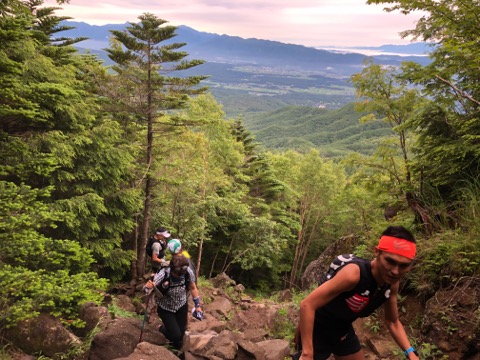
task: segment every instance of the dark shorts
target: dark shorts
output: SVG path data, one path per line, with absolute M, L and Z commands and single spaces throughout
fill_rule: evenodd
M 332 353 L 335 355 L 344 356 L 356 353 L 361 350 L 360 342 L 351 324 L 344 332 L 339 333 L 335 331 L 331 332 L 329 330 L 323 323 L 321 331 L 315 326 L 313 338 L 314 354 L 314 360 L 326 360 Z

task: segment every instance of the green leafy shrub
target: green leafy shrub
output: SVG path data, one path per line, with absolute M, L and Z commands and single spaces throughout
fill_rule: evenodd
M 2 259 L 4 263 L 14 266 L 20 266 L 33 271 L 37 270 L 46 269 L 51 272 L 67 269 L 71 273 L 75 273 L 88 272 L 93 261 L 90 251 L 84 248 L 77 242 L 70 240 L 54 240 L 46 237 L 34 231 L 29 231 L 25 230 L 8 236 L 0 236 L 0 249 L 2 253 Z
M 89 301 L 100 303 L 104 297 L 99 291 L 107 289 L 107 280 L 99 278 L 96 273 L 89 273 L 69 274 L 67 270 L 60 270 L 53 272 L 42 270 L 31 271 L 22 267 L 14 267 L 0 263 L 0 326 L 8 328 L 23 320 L 37 316 L 41 312 L 47 312 L 59 318 L 66 323 L 75 326 L 82 326 L 82 322 L 78 318 L 79 305 Z
M 448 286 L 463 276 L 470 276 L 480 272 L 480 264 L 479 260 L 480 252 L 477 240 L 473 239 L 467 234 L 460 231 L 447 231 L 439 233 L 427 240 L 419 243 L 419 249 L 417 258 L 420 265 L 414 268 L 408 276 L 411 281 L 414 288 L 421 295 L 428 297 L 440 288 Z
M 109 305 L 108 306 L 108 310 L 112 318 L 142 318 L 142 317 L 135 313 L 126 310 L 118 306 L 114 300 L 114 303 Z

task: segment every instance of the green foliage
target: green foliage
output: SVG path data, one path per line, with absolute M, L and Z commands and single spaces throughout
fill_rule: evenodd
M 6 326 L 12 326 L 19 321 L 32 317 L 42 311 L 46 311 L 58 316 L 74 325 L 78 325 L 79 321 L 76 317 L 79 304 L 88 301 L 98 301 L 102 298 L 97 291 L 106 288 L 106 280 L 98 279 L 97 275 L 89 272 L 93 259 L 90 253 L 81 247 L 79 243 L 69 240 L 55 240 L 47 237 L 36 230 L 52 224 L 53 220 L 57 220 L 62 213 L 51 211 L 43 201 L 50 193 L 47 188 L 43 190 L 36 190 L 26 186 L 16 186 L 12 183 L 0 181 L 1 192 L 0 223 L 3 231 L 0 236 L 0 265 L 1 269 L 0 284 L 2 296 L 2 311 L 0 322 Z
M 454 197 L 459 199 L 459 203 L 456 207 L 457 209 L 453 216 L 458 219 L 458 222 L 462 224 L 467 233 L 474 237 L 475 235 L 480 233 L 480 224 L 478 220 L 478 216 L 480 209 L 480 179 L 471 177 L 462 182 L 457 183 L 458 186 L 455 192 L 456 196 Z M 447 211 L 443 214 L 448 219 L 451 215 Z
M 436 345 L 428 343 L 422 343 L 418 348 L 417 346 L 417 351 L 421 359 L 432 360 L 445 360 L 449 358 L 448 355 L 444 355 L 442 352 Z
M 449 355 L 444 355 L 442 351 L 434 344 L 423 342 L 420 344 L 416 344 L 414 340 L 412 340 L 412 345 L 415 349 L 421 359 L 432 360 L 445 360 L 449 359 Z M 398 349 L 394 349 L 393 353 L 397 359 L 405 359 L 405 356 L 402 350 Z
M 369 330 L 375 334 L 378 334 L 381 330 L 381 326 L 380 322 L 378 318 L 378 314 L 379 313 L 375 312 L 373 314 L 369 316 L 365 323 L 365 324 Z
M 288 308 L 280 308 L 277 312 L 276 317 L 275 315 L 274 321 L 270 329 L 269 328 L 271 336 L 277 339 L 283 339 L 287 341 L 292 342 L 295 336 L 296 328 L 295 324 L 291 320 L 288 316 Z
M 53 15 L 54 8 L 37 9 L 42 1 L 2 3 L 0 55 L 0 117 L 1 121 L 0 136 L 0 264 L 1 310 L 0 321 L 2 326 L 14 326 L 17 322 L 43 312 L 48 312 L 74 326 L 82 326 L 77 317 L 78 306 L 85 301 L 101 301 L 100 290 L 106 289 L 107 281 L 91 271 L 95 268 L 99 273 L 115 261 L 127 258 L 115 269 L 119 277 L 129 266 L 130 254 L 121 250 L 121 234 L 131 229 L 133 214 L 138 208 L 138 191 L 122 191 L 131 178 L 130 170 L 135 159 L 133 149 L 124 143 L 122 129 L 98 111 L 99 100 L 93 80 L 94 76 L 100 73 L 100 63 L 87 56 L 76 56 L 69 39 L 49 39 L 51 35 L 63 29 L 56 26 L 64 19 Z
M 478 260 L 480 255 L 478 241 L 478 237 L 472 238 L 460 231 L 451 231 L 447 232 L 439 233 L 419 245 L 418 261 L 422 264 L 418 268 L 414 268 L 409 275 L 413 286 L 419 295 L 422 295 L 427 298 L 439 289 L 454 283 L 463 276 L 471 276 L 480 272 L 480 264 Z
M 108 305 L 108 310 L 112 318 L 141 318 L 143 317 L 135 313 L 125 310 L 119 306 L 118 305 L 115 299 L 114 299 L 113 303 Z
M 101 332 L 102 328 L 97 324 L 91 331 L 89 331 L 80 344 L 74 346 L 68 353 L 63 355 L 60 359 L 77 359 L 86 355 L 89 351 L 91 347 L 93 340 L 97 334 Z
M 172 42 L 176 29 L 151 14 L 144 14 L 124 32 L 115 32 L 109 54 L 116 63 L 109 72 L 93 57 L 75 55 L 69 39 L 49 39 L 62 28 L 50 7 L 34 14 L 18 2 L 1 3 L 0 34 L 0 309 L 0 325 L 7 326 L 46 310 L 72 325 L 81 326 L 76 313 L 79 303 L 101 300 L 98 291 L 108 286 L 102 275 L 116 282 L 144 252 L 142 242 L 151 224 L 168 226 L 192 254 L 201 256 L 200 272 L 210 276 L 225 271 L 234 279 L 262 294 L 281 287 L 294 287 L 308 263 L 342 235 L 353 233 L 365 238 L 355 252 L 368 258 L 379 234 L 390 222 L 416 228 L 407 194 L 412 194 L 438 233 L 418 243 L 419 265 L 409 274 L 408 284 L 425 297 L 463 277 L 479 274 L 479 245 L 478 119 L 479 91 L 475 27 L 465 23 L 462 28 L 441 16 L 442 11 L 455 17 L 479 15 L 472 2 L 439 1 L 435 8 L 414 0 L 392 2 L 406 12 L 418 9 L 428 12 L 412 34 L 443 41 L 435 51 L 432 65 L 405 64 L 400 70 L 370 64 L 353 78 L 359 100 L 356 113 L 352 104 L 335 111 L 301 106 L 278 107 L 295 103 L 311 104 L 320 91 L 308 86 L 326 80 L 303 75 L 293 80 L 298 94 L 289 102 L 275 90 L 276 103 L 269 114 L 250 116 L 264 105 L 260 96 L 255 103 L 244 96 L 235 96 L 236 113 L 247 113 L 245 120 L 252 134 L 240 119 L 226 120 L 222 107 L 212 95 L 201 95 L 204 76 L 170 76 L 203 62 L 187 60 L 181 44 Z M 329 101 L 352 96 L 342 81 L 331 83 L 320 95 Z M 281 309 L 275 331 L 278 336 L 292 339 L 294 330 Z M 262 82 L 270 76 L 263 74 L 248 87 L 263 94 Z M 439 356 L 436 348 L 425 343 L 424 358 Z M 266 146 L 283 152 L 265 152 L 260 149 L 253 134 Z M 393 219 L 385 221 L 383 211 L 388 208 L 396 209 Z M 293 291 L 296 307 L 307 294 Z M 108 309 L 116 316 L 127 316 L 114 304 Z M 253 71 L 237 66 L 235 77 Z M 343 158 L 341 162 L 327 161 L 325 157 Z M 375 331 L 379 325 L 373 317 L 370 326 Z M 431 102 L 420 97 L 421 91 L 430 96 Z M 141 234 L 134 239 L 142 221 Z
M 0 322 L 3 327 L 10 327 L 23 320 L 34 317 L 41 312 L 47 312 L 62 319 L 66 323 L 75 326 L 81 326 L 81 322 L 77 317 L 80 304 L 89 301 L 99 303 L 103 298 L 99 291 L 106 289 L 107 283 L 106 279 L 99 279 L 96 273 L 88 273 L 70 274 L 65 270 L 61 270 L 51 273 L 46 270 L 31 271 L 19 266 L 0 265 L 0 287 L 1 301 Z
M 63 214 L 58 211 L 53 211 L 42 201 L 49 197 L 51 192 L 52 188 L 46 187 L 42 189 L 32 189 L 31 187 L 22 184 L 18 186 L 14 183 L 6 181 L 0 181 L 0 228 L 3 234 L 14 234 L 22 229 L 30 228 L 37 229 L 48 225 L 52 225 L 54 221 L 58 220 Z
M 23 231 L 10 237 L 0 236 L 0 248 L 2 251 L 2 262 L 15 266 L 21 266 L 33 270 L 47 269 L 53 272 L 64 269 L 68 269 L 69 273 L 76 274 L 89 271 L 91 265 L 94 261 L 89 251 L 83 248 L 76 242 L 69 240 L 54 240 L 32 231 Z
M 427 189 L 427 193 L 421 194 L 428 204 L 432 202 L 430 195 L 439 196 L 451 213 L 452 208 L 460 207 L 462 193 L 456 191 L 458 186 L 462 187 L 462 182 L 478 178 L 480 166 L 478 160 L 478 138 L 480 131 L 478 118 L 480 106 L 480 91 L 477 65 L 480 54 L 476 45 L 477 40 L 475 20 L 480 14 L 477 1 L 451 1 L 441 0 L 436 2 L 434 7 L 431 3 L 412 0 L 384 1 L 380 0 L 370 0 L 367 2 L 377 4 L 388 3 L 388 11 L 399 10 L 406 14 L 417 11 L 424 13 L 413 29 L 406 30 L 402 35 L 421 39 L 435 45 L 431 54 L 431 63 L 423 67 L 413 63 L 405 63 L 400 70 L 402 80 L 409 82 L 421 91 L 429 100 L 418 114 L 407 122 L 406 127 L 415 133 L 417 138 L 414 145 L 415 157 L 411 164 L 411 169 L 417 177 L 422 178 L 422 188 Z M 455 217 L 450 217 L 447 228 L 454 228 L 459 225 Z
M 1 106 L 3 123 L 0 172 L 2 178 L 19 186 L 29 186 L 35 191 L 49 192 L 42 195 L 42 205 L 38 207 L 38 214 L 47 214 L 46 207 L 51 211 L 52 222 L 42 224 L 41 232 L 50 237 L 68 239 L 86 243 L 98 236 L 106 242 L 119 241 L 121 232 L 132 227 L 131 217 L 137 206 L 134 199 L 137 194 L 119 191 L 119 186 L 130 178 L 129 170 L 133 159 L 127 147 L 118 145 L 123 141 L 119 127 L 113 122 L 104 121 L 97 111 L 98 97 L 93 93 L 85 91 L 93 88 L 87 74 L 97 71 L 99 64 L 88 58 L 74 57 L 71 50 L 55 51 L 49 41 L 38 43 L 27 37 L 23 41 L 32 41 L 32 53 L 28 56 L 17 56 L 10 51 L 8 43 L 2 44 L 0 52 L 17 61 L 18 72 L 2 73 L 0 81 L 18 82 L 19 86 L 14 109 L 6 96 Z M 43 20 L 51 21 L 36 29 L 35 37 L 39 38 L 41 31 L 49 32 L 48 25 L 53 27 L 62 19 L 49 17 L 51 13 L 42 11 Z M 95 256 L 106 253 L 105 248 L 98 252 L 92 247 Z M 26 47 L 18 45 L 18 49 L 30 49 L 29 42 Z M 34 214 L 30 220 L 34 220 L 39 216 Z M 15 87 L 9 87 L 12 92 L 16 91 Z M 4 17 L 5 22 L 11 17 Z M 32 225 L 38 229 L 40 225 Z

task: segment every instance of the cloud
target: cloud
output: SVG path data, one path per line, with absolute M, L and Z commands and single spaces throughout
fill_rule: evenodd
M 137 22 L 140 14 L 150 12 L 174 25 L 185 25 L 201 31 L 251 38 L 265 39 L 309 46 L 376 46 L 384 44 L 400 44 L 409 42 L 400 38 L 398 34 L 402 30 L 413 29 L 415 20 L 420 16 L 410 15 L 406 16 L 399 13 L 385 13 L 382 5 L 367 5 L 364 0 L 244 0 L 240 1 L 228 0 L 104 0 L 97 1 L 88 0 L 71 0 L 69 4 L 62 5 L 63 10 L 57 12 L 58 15 L 69 16 L 76 20 L 95 25 L 114 23 Z M 48 0 L 44 3 L 49 6 L 57 6 L 54 0 Z

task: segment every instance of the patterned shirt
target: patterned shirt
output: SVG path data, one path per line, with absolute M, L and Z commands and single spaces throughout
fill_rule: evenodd
M 166 295 L 160 296 L 158 291 L 156 292 L 157 304 L 162 309 L 172 312 L 176 312 L 187 303 L 188 294 L 187 289 L 190 284 L 185 284 L 186 280 L 186 276 L 182 275 L 178 278 L 173 275 L 170 268 L 164 268 L 155 275 L 154 280 L 155 286 L 160 287 L 166 277 L 170 276 L 170 283 Z M 187 269 L 189 276 L 190 283 L 195 281 L 195 274 L 189 266 Z

